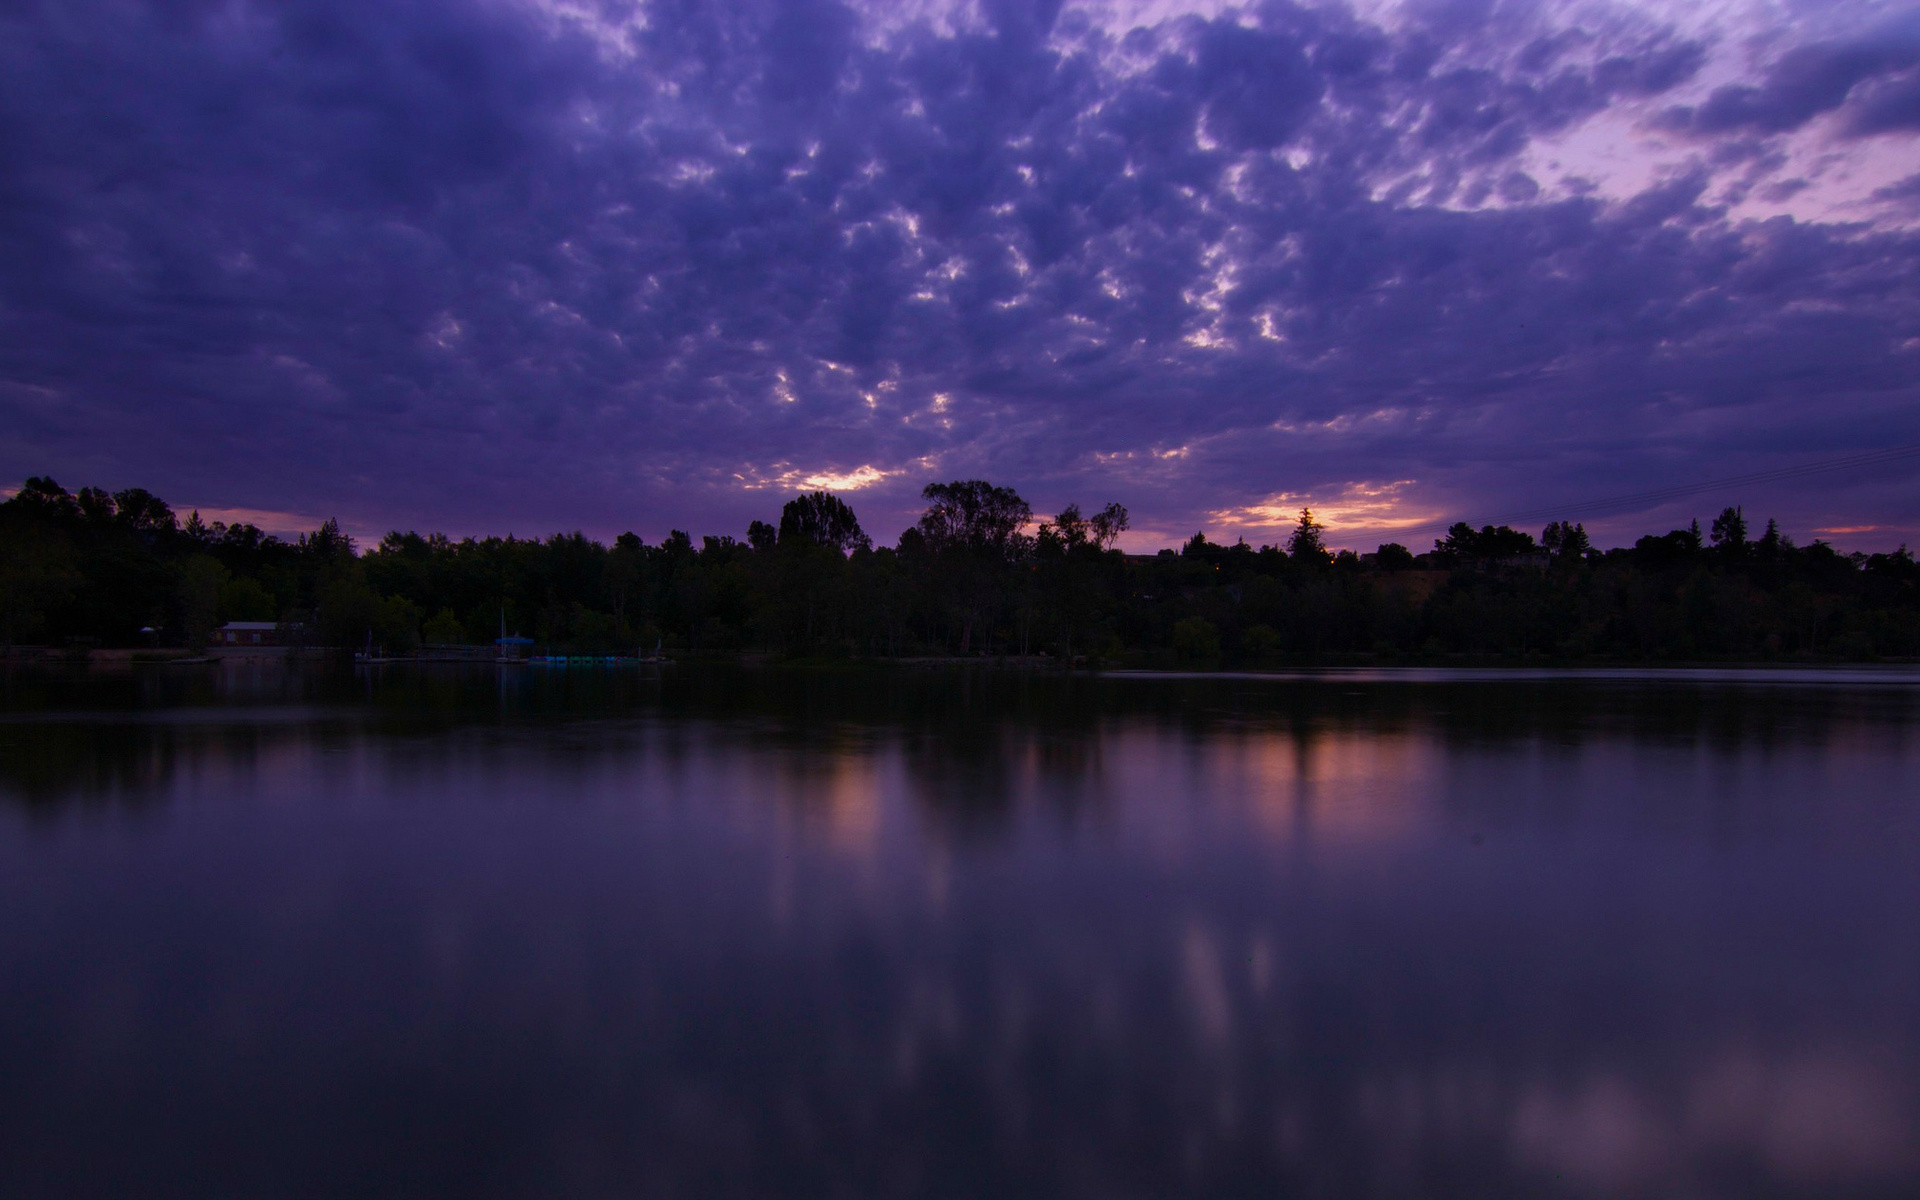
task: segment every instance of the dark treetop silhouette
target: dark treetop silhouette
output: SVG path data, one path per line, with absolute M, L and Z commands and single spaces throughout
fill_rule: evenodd
M 1920 655 L 1920 569 L 1904 546 L 1890 553 L 1842 555 L 1820 540 L 1799 548 L 1771 522 L 1752 540 L 1741 508 L 1728 507 L 1709 524 L 1642 537 L 1632 548 L 1593 549 L 1582 525 L 1556 520 L 1536 539 L 1511 527 L 1456 524 L 1424 554 L 1390 543 L 1373 553 L 1331 552 L 1311 511 L 1303 511 L 1286 547 L 1215 544 L 1198 533 L 1178 552 L 1127 556 L 1113 547 L 1129 516 L 1117 503 L 1087 518 L 1076 504 L 1034 527 L 1030 507 L 1013 489 L 974 479 L 928 485 L 926 513 L 890 547 L 875 547 L 844 500 L 819 491 L 787 503 L 777 525 L 755 520 L 745 541 L 676 531 L 653 547 L 629 532 L 608 547 L 577 532 L 536 539 L 391 533 L 363 554 L 332 520 L 290 542 L 245 525 L 179 521 L 166 503 L 142 489 L 68 491 L 37 477 L 0 508 L 0 641 L 7 645 L 200 645 L 225 620 L 274 621 L 299 628 L 313 645 L 411 651 L 424 643 L 490 642 L 502 622 L 556 651 L 606 652 L 648 647 L 852 657 L 1010 653 L 1150 664 L 1258 664 L 1292 656 L 1547 655 L 1564 658 L 1866 658 Z

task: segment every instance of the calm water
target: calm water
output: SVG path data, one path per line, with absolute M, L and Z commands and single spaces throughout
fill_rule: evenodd
M 0 1189 L 19 1196 L 1687 1196 L 1915 1196 L 1920 1179 L 1920 676 L 1790 675 L 1067 679 L 979 673 L 496 672 L 491 668 L 342 673 L 156 668 L 115 676 L 0 675 Z

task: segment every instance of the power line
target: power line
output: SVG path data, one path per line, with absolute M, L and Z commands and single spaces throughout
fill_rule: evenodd
M 1542 518 L 1567 519 L 1603 515 L 1616 510 L 1652 507 L 1660 502 L 1727 488 L 1792 479 L 1843 470 L 1860 469 L 1920 457 L 1920 444 L 1909 444 L 1819 461 L 1686 484 L 1681 484 L 1590 500 L 1508 512 L 1493 517 L 1484 524 L 1505 524 Z M 1453 521 L 1393 530 L 1394 534 L 1413 535 L 1449 530 Z

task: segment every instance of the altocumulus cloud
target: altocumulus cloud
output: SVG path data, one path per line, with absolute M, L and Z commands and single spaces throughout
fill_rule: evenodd
M 18 0 L 0 5 L 0 476 L 147 486 L 182 504 L 342 514 L 352 526 L 737 532 L 782 487 L 834 481 L 882 536 L 907 520 L 926 479 L 979 474 L 1016 485 L 1040 506 L 1123 499 L 1147 532 L 1269 535 L 1296 501 L 1342 513 L 1353 536 L 1920 440 L 1915 132 L 1920 130 L 1920 21 L 1873 5 L 1829 7 L 1816 25 L 1700 24 L 1685 7 L 1463 3 L 1179 8 L 1006 2 L 868 11 L 833 2 L 509 0 Z M 1802 527 L 1905 531 L 1920 495 L 1897 469 L 1755 497 Z

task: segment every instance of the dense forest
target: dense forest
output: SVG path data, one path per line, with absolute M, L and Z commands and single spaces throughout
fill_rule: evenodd
M 1538 538 L 1519 530 L 1458 524 L 1423 554 L 1390 543 L 1371 553 L 1330 552 L 1310 511 L 1282 546 L 1218 545 L 1197 534 L 1179 550 L 1128 556 L 1114 547 L 1129 518 L 1117 503 L 1090 515 L 1075 507 L 1038 522 L 1016 491 L 977 480 L 928 485 L 925 514 L 890 547 L 875 547 L 844 500 L 820 491 L 787 502 L 776 525 L 755 520 L 740 539 L 673 532 L 655 546 L 628 532 L 606 546 L 577 532 L 540 539 L 462 538 L 394 532 L 363 552 L 332 521 L 289 542 L 247 525 L 181 521 L 166 503 L 142 489 L 69 491 L 36 477 L 0 508 L 0 646 L 200 646 L 227 620 L 274 621 L 308 645 L 416 652 L 421 646 L 490 643 L 503 624 L 552 652 L 755 651 L 795 657 L 1046 655 L 1065 662 L 1211 665 L 1372 656 L 1393 660 L 1475 656 L 1629 659 L 1885 658 L 1920 655 L 1920 571 L 1909 551 L 1843 555 L 1821 541 L 1798 547 L 1771 522 L 1754 538 L 1740 509 L 1728 508 L 1709 524 L 1641 538 L 1633 547 L 1596 550 L 1580 525 L 1555 521 Z

